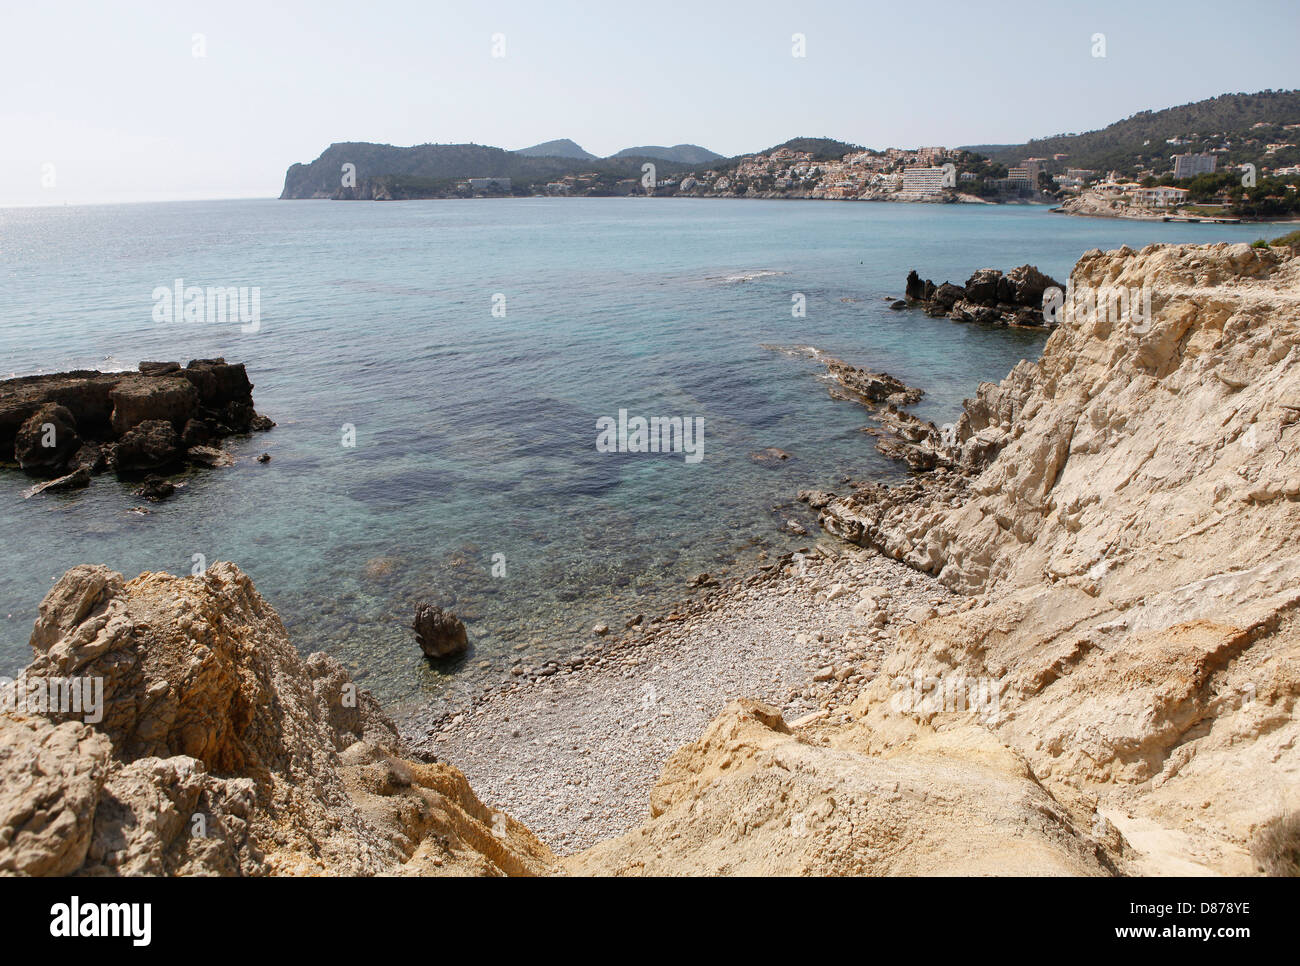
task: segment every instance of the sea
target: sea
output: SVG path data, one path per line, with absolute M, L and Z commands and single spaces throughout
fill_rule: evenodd
M 0 377 L 75 369 L 132 370 L 141 361 L 223 357 L 248 364 L 257 409 L 278 423 L 274 430 L 226 441 L 236 465 L 183 473 L 173 499 L 149 506 L 110 474 L 80 492 L 23 497 L 31 482 L 15 470 L 0 472 L 0 676 L 22 669 L 39 601 L 70 566 L 98 562 L 132 577 L 146 570 L 186 575 L 222 559 L 238 563 L 277 610 L 300 651 L 326 650 L 394 709 L 454 704 L 507 678 L 513 664 L 542 665 L 599 642 L 591 628 L 668 611 L 696 574 L 737 578 L 817 539 L 815 516 L 795 499 L 799 489 L 843 490 L 846 479 L 898 481 L 907 471 L 876 453 L 867 410 L 828 393 L 822 355 L 895 375 L 926 393 L 913 412 L 938 424 L 954 421 L 980 382 L 1000 380 L 1018 360 L 1038 358 L 1046 332 L 959 324 L 889 307 L 913 267 L 925 278 L 962 282 L 977 268 L 1032 264 L 1063 282 L 1082 252 L 1158 242 L 1254 241 L 1269 227 L 1155 223 L 1060 216 L 1043 207 L 736 200 L 617 198 L 357 202 L 246 200 L 0 210 Z M 598 446 L 598 426 L 623 419 L 680 418 L 700 429 L 697 454 Z M 447 664 L 424 659 L 409 626 L 418 600 L 449 608 L 467 623 L 470 653 Z M 161 307 L 174 289 L 243 288 L 245 312 L 173 312 Z

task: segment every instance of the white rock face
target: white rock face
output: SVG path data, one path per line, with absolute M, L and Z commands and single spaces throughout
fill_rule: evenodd
M 1075 289 L 1123 286 L 1150 291 L 1152 314 L 1147 321 L 1101 317 L 1064 324 L 1052 335 L 1038 364 L 1022 363 L 998 386 L 984 385 L 958 428 L 966 463 L 974 450 L 998 447 L 992 462 L 967 481 L 948 478 L 908 490 L 911 500 L 869 492 L 830 504 L 822 518 L 828 528 L 913 563 L 973 598 L 969 609 L 905 629 L 877 684 L 859 700 L 856 710 L 881 724 L 885 680 L 921 673 L 962 673 L 1007 681 L 997 735 L 1022 754 L 1049 788 L 1135 819 L 1132 828 L 1192 829 L 1183 861 L 1204 871 L 1250 872 L 1246 846 L 1264 819 L 1300 804 L 1300 728 L 1294 709 L 1300 690 L 1300 642 L 1293 617 L 1300 598 L 1300 328 L 1300 258 L 1285 251 L 1223 245 L 1161 247 L 1084 255 L 1071 275 Z M 987 430 L 1001 424 L 996 445 Z

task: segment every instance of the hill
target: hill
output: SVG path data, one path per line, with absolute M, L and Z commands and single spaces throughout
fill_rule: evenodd
M 1300 123 L 1300 90 L 1226 94 L 1213 98 L 1156 111 L 1142 111 L 1099 130 L 1083 133 L 1058 134 L 1015 145 L 986 145 L 967 148 L 1007 164 L 1032 156 L 1050 158 L 1057 154 L 1066 154 L 1069 166 L 1131 173 L 1143 167 L 1159 172 L 1170 167 L 1169 155 L 1227 147 L 1221 152 L 1220 165 L 1253 161 L 1258 164 L 1268 143 L 1296 139 L 1293 131 L 1283 138 L 1284 125 Z
M 515 154 L 531 157 L 556 157 L 586 160 L 594 160 L 597 156 L 588 152 L 575 142 L 569 139 L 556 139 L 514 151 Z
M 281 199 L 403 197 L 440 197 L 458 180 L 470 178 L 511 178 L 513 192 L 531 193 L 532 189 L 569 174 L 595 173 L 602 182 L 611 183 L 628 178 L 641 178 L 641 159 L 630 157 L 592 160 L 551 156 L 534 157 L 495 147 L 473 144 L 426 144 L 407 147 L 361 142 L 332 143 L 314 162 L 293 164 L 286 173 Z M 659 170 L 667 175 L 690 166 L 660 160 Z M 355 184 L 344 183 L 344 164 L 355 165 Z
M 709 164 L 714 161 L 721 160 L 724 156 L 697 145 L 689 144 L 679 144 L 671 147 L 657 146 L 641 146 L 624 149 L 609 157 L 616 159 L 623 158 L 648 158 L 686 164 Z

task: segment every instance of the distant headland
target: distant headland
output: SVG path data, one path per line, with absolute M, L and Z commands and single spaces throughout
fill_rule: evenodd
M 1098 131 L 1055 135 L 1018 145 L 930 146 L 876 149 L 830 138 L 797 137 L 766 149 L 729 158 L 695 144 L 630 147 L 601 159 L 570 139 L 558 139 L 512 151 L 478 144 L 425 144 L 407 147 L 361 142 L 332 143 L 315 161 L 289 167 L 281 199 L 391 200 L 523 197 L 665 197 L 893 201 L 940 203 L 1058 203 L 1066 213 L 1115 216 L 1113 197 L 1121 187 L 1124 205 L 1142 216 L 1202 220 L 1279 219 L 1300 214 L 1300 91 L 1267 91 L 1253 94 L 1231 94 L 1163 110 L 1141 112 Z

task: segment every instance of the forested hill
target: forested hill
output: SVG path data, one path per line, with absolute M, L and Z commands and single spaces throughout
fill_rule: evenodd
M 1069 166 L 1102 170 L 1131 171 L 1143 166 L 1159 168 L 1168 165 L 1169 154 L 1209 149 L 1230 142 L 1228 161 L 1244 161 L 1262 153 L 1266 144 L 1300 140 L 1300 131 L 1286 131 L 1285 125 L 1300 123 L 1300 90 L 1229 94 L 1157 111 L 1143 111 L 1094 132 L 1053 135 L 1017 145 L 981 145 L 968 148 L 1004 163 L 1015 163 L 1027 157 L 1052 157 L 1056 154 L 1067 154 Z M 1170 145 L 1169 140 L 1183 140 L 1189 143 Z

